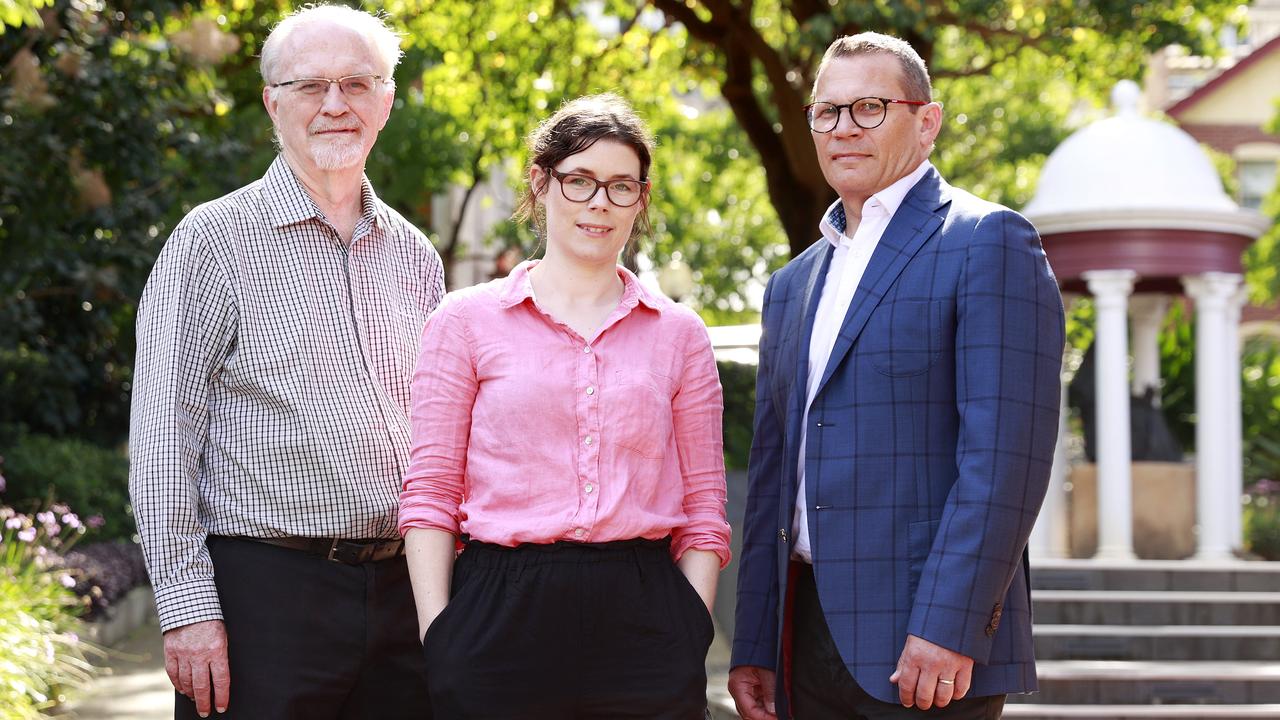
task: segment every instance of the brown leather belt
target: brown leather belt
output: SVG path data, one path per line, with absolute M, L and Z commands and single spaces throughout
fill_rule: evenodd
M 315 538 L 293 537 L 265 538 L 245 537 L 244 539 L 290 549 L 297 550 L 321 556 L 328 560 L 351 565 L 382 561 L 404 555 L 404 543 L 402 539 L 365 541 L 336 538 Z

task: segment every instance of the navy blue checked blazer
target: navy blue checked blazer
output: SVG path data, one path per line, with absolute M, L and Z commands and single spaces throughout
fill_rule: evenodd
M 1060 294 L 1035 229 L 1017 213 L 949 186 L 932 168 L 911 190 L 890 222 L 853 297 L 807 418 L 806 503 L 818 592 L 830 630 L 850 673 L 865 691 L 886 702 L 898 703 L 897 687 L 889 682 L 909 633 L 975 659 L 970 697 L 1036 690 L 1026 544 L 1047 487 L 1058 427 L 1064 319 Z M 765 294 L 753 442 L 738 592 L 733 664 L 778 668 L 797 482 L 798 444 L 804 412 L 810 334 L 833 247 L 818 241 L 772 276 Z M 790 716 L 779 677 L 778 717 Z

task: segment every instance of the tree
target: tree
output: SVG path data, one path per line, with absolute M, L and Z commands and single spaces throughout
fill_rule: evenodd
M 647 0 L 613 0 L 606 6 L 636 33 L 688 35 L 688 41 L 678 40 L 683 72 L 711 84 L 729 107 L 765 170 L 768 193 L 794 255 L 815 239 L 816 220 L 834 197 L 822 176 L 802 112 L 823 50 L 834 37 L 872 29 L 902 37 L 918 50 L 932 70 L 938 98 L 945 102 L 951 120 L 935 161 L 951 179 L 1003 201 L 1026 200 L 1040 162 L 1062 136 L 1072 97 L 1104 94 L 1115 80 L 1139 75 L 1147 53 L 1174 42 L 1201 49 L 1211 43 L 1210 29 L 1219 26 L 1236 3 L 1217 0 L 1192 4 L 1126 2 L 1078 3 L 1067 0 L 1009 0 L 991 3 L 966 0 L 911 0 L 899 3 L 821 2 L 817 0 Z M 649 7 L 663 13 L 664 25 L 655 31 L 641 19 Z

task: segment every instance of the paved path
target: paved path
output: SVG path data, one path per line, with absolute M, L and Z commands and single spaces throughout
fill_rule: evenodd
M 108 651 L 106 657 L 97 661 L 106 668 L 84 691 L 81 699 L 68 705 L 63 712 L 65 717 L 72 717 L 78 720 L 170 720 L 173 710 L 173 690 L 164 670 L 161 638 L 158 625 L 153 618 Z M 725 690 L 725 668 L 728 663 L 728 647 L 718 632 L 708 657 L 709 680 L 708 699 L 714 720 L 737 719 Z
M 164 671 L 161 638 L 158 625 L 153 622 L 140 627 L 114 647 L 108 649 L 106 657 L 96 662 L 106 668 L 85 690 L 81 700 L 72 703 L 67 709 L 67 714 L 80 720 L 170 720 L 173 712 L 173 689 Z

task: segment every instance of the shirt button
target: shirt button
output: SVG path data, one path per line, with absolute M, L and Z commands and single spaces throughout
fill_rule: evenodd
M 585 531 L 581 528 L 576 528 L 573 532 L 573 533 L 575 537 L 579 537 L 583 536 L 584 532 Z
M 591 436 L 586 436 L 584 440 L 585 444 L 587 445 L 591 445 L 593 441 Z
M 592 351 L 591 350 L 590 346 L 584 346 L 583 351 L 583 353 L 589 353 Z
M 592 387 L 588 387 L 585 392 L 589 396 L 594 395 L 595 391 L 595 389 L 592 385 Z
M 588 483 L 589 484 L 586 484 L 584 488 L 584 492 L 589 494 L 589 493 L 593 492 L 593 485 Z

